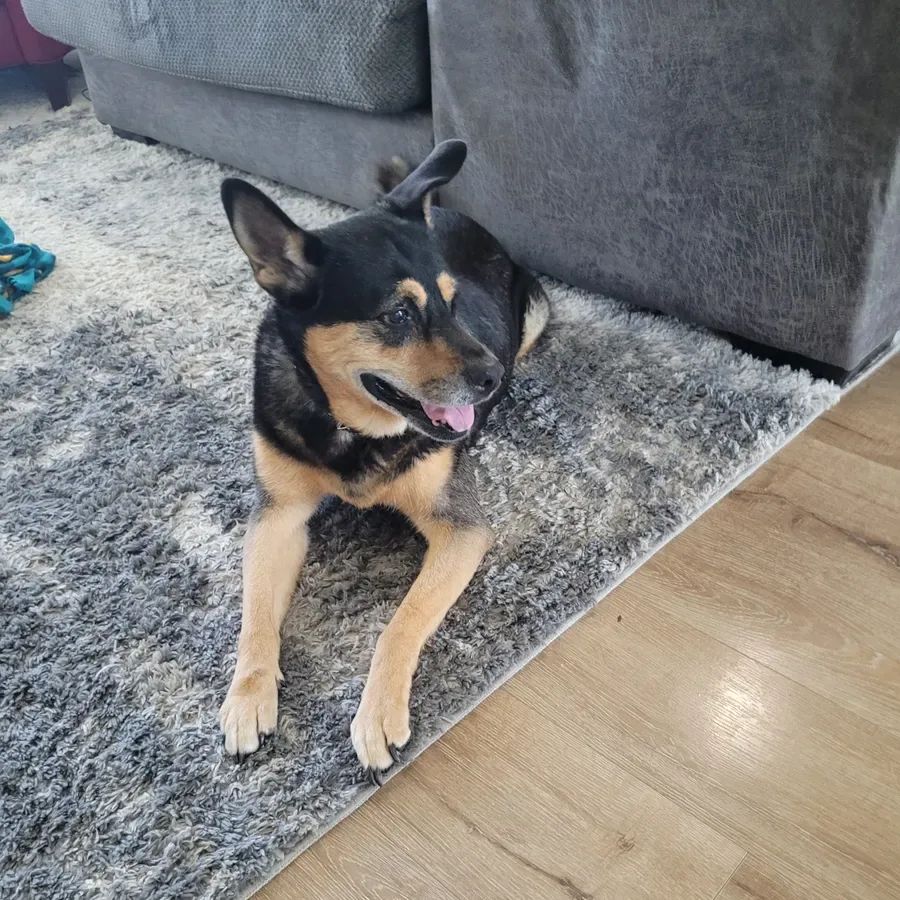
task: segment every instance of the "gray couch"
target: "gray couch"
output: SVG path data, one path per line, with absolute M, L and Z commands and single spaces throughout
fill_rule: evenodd
M 470 143 L 470 160 L 443 200 L 469 213 L 497 234 L 519 260 L 541 271 L 795 355 L 838 378 L 855 369 L 891 340 L 900 325 L 900 8 L 893 0 L 752 0 L 726 5 L 713 0 L 554 0 L 408 0 L 358 0 L 189 3 L 161 0 L 125 4 L 112 0 L 24 0 L 27 13 L 38 29 L 80 48 L 97 116 L 120 130 L 154 138 L 358 207 L 372 201 L 374 165 L 392 156 L 420 159 L 436 138 L 461 137 Z

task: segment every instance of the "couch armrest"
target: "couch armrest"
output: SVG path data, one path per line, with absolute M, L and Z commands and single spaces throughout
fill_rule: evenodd
M 900 327 L 900 72 L 900 6 L 893 0 L 779 0 L 722 4 L 701 0 L 660 3 L 655 0 L 494 0 L 429 2 L 436 140 L 457 136 L 470 142 L 470 158 L 460 176 L 441 194 L 496 233 L 520 260 L 569 281 L 850 370 Z

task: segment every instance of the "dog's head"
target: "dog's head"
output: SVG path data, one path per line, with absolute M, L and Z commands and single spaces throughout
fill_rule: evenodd
M 466 147 L 462 141 L 448 141 L 437 146 L 425 161 L 387 194 L 376 206 L 317 232 L 302 229 L 263 193 L 239 179 L 227 179 L 222 186 L 223 202 L 236 239 L 248 257 L 259 284 L 277 301 L 283 313 L 297 323 L 304 356 L 327 396 L 333 414 L 343 424 L 368 435 L 379 437 L 401 433 L 409 426 L 441 441 L 461 440 L 472 428 L 478 407 L 498 390 L 505 372 L 499 360 L 462 325 L 453 312 L 459 286 L 445 262 L 431 228 L 428 204 L 430 193 L 456 175 L 465 159 Z

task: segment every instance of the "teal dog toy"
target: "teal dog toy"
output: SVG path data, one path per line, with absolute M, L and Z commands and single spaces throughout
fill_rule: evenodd
M 8 316 L 12 311 L 14 303 L 25 294 L 31 292 L 37 283 L 52 272 L 57 257 L 35 245 L 15 243 L 14 234 L 10 227 L 0 217 L 0 317 Z

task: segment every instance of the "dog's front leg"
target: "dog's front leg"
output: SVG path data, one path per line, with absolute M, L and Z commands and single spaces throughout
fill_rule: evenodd
M 393 761 L 391 749 L 405 745 L 410 736 L 408 705 L 412 680 L 423 645 L 440 624 L 469 582 L 492 542 L 491 530 L 481 525 L 460 526 L 441 520 L 419 521 L 415 522 L 429 542 L 422 569 L 395 614 L 378 640 L 359 708 L 351 726 L 352 742 L 361 763 L 365 769 L 380 770 L 389 768 Z
M 258 749 L 261 736 L 274 732 L 277 723 L 278 684 L 282 679 L 279 663 L 281 625 L 288 608 L 306 552 L 306 523 L 313 510 L 303 504 L 284 507 L 267 507 L 260 510 L 248 531 L 244 549 L 242 619 L 234 677 L 220 712 L 220 723 L 224 734 L 226 752 L 233 754 L 248 754 Z
M 322 496 L 302 467 L 257 436 L 255 443 L 256 469 L 264 497 L 249 526 L 244 545 L 242 618 L 234 677 L 219 715 L 227 753 L 248 754 L 258 749 L 261 736 L 274 732 L 277 723 L 278 685 L 282 678 L 279 663 L 281 626 L 294 592 L 307 549 L 307 523 Z

